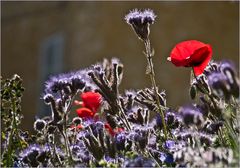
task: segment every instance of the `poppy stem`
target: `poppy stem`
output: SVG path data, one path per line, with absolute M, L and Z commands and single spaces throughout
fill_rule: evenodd
M 144 42 L 145 47 L 146 51 L 146 55 L 148 63 L 147 71 L 150 77 L 153 89 L 154 89 L 154 92 L 156 99 L 157 102 L 156 103 L 158 108 L 158 112 L 160 113 L 163 126 L 164 138 L 167 139 L 167 129 L 165 121 L 165 117 L 160 104 L 160 100 L 158 94 L 158 92 L 155 79 L 155 75 L 154 71 L 152 58 L 153 54 L 152 50 L 151 49 L 150 39 L 148 37 Z

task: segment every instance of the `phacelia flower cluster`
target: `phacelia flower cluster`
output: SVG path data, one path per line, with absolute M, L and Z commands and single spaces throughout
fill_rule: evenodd
M 130 12 L 130 13 L 125 16 L 125 19 L 128 24 L 132 26 L 133 29 L 139 38 L 140 39 L 144 41 L 148 38 L 150 33 L 150 29 L 149 26 L 154 23 L 156 16 L 153 12 L 153 11 L 149 9 L 142 11 L 136 9 L 131 11 Z

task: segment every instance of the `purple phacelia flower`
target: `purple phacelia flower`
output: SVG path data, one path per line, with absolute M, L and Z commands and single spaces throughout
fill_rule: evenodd
M 150 33 L 150 27 L 149 29 L 150 24 L 153 24 L 155 20 L 156 16 L 153 12 L 153 11 L 149 9 L 142 11 L 135 9 L 131 11 L 125 17 L 125 21 L 130 25 L 131 25 L 133 29 L 139 38 L 144 41 L 147 39 Z
M 117 150 L 124 150 L 125 148 L 126 137 L 125 133 L 120 133 L 116 135 L 115 138 L 115 142 Z
M 230 86 L 230 91 L 233 96 L 237 98 L 239 97 L 239 89 L 240 83 L 239 78 L 236 71 L 235 64 L 234 66 L 233 62 L 229 61 L 222 61 L 220 64 L 219 69 L 221 73 L 225 75 L 227 79 Z
M 32 144 L 34 145 L 31 145 L 27 148 L 21 152 L 20 152 L 19 156 L 21 161 L 25 164 L 32 167 L 37 167 L 41 161 L 42 164 L 47 158 L 48 160 L 48 154 L 50 151 L 50 147 L 48 145 L 42 146 L 36 144 Z
M 156 124 L 157 127 L 161 129 L 163 128 L 163 125 L 161 115 L 158 113 L 157 113 L 155 118 Z
M 204 133 L 198 133 L 199 139 L 201 144 L 203 145 L 203 144 L 207 146 L 210 146 L 212 143 L 214 139 L 213 139 L 211 135 Z
M 100 121 L 98 121 L 93 123 L 92 123 L 90 127 L 91 127 L 92 130 L 94 135 L 96 136 L 101 132 L 99 131 L 103 131 L 104 127 L 104 123 Z
M 81 73 L 77 71 L 78 72 L 73 72 L 65 73 L 53 76 L 49 78 L 50 79 L 45 82 L 45 93 L 56 94 L 63 91 L 66 94 L 74 94 L 79 90 L 83 89 L 85 86 L 85 81 L 82 77 Z
M 231 76 L 235 76 L 237 74 L 235 66 L 233 63 L 233 62 L 227 60 L 220 62 L 220 63 L 219 67 L 218 67 L 220 71 L 224 74 L 228 76 L 226 73 L 228 72 L 231 73 Z
M 131 25 L 132 24 L 144 24 L 148 23 L 149 24 L 153 24 L 155 20 L 156 16 L 153 12 L 152 10 L 148 9 L 143 11 L 143 12 L 137 9 L 133 9 L 135 10 L 130 11 L 125 17 L 126 22 Z
M 176 143 L 174 142 L 176 141 L 171 140 L 167 140 L 164 145 L 165 148 L 168 149 L 173 149 Z
M 184 106 L 186 107 L 181 107 L 179 110 L 180 115 L 182 116 L 183 122 L 187 125 L 193 125 L 191 124 L 201 125 L 203 122 L 203 115 L 199 110 L 199 109 L 193 106 Z
M 210 87 L 214 95 L 215 95 L 221 98 L 226 98 L 224 99 L 229 100 L 231 95 L 230 91 L 231 89 L 230 85 L 226 76 L 223 74 L 219 72 L 215 72 L 208 75 L 208 84 Z
M 160 159 L 163 163 L 170 164 L 174 162 L 174 159 L 172 154 L 166 153 L 161 153 L 160 155 Z
M 155 162 L 151 159 L 145 158 L 141 156 L 137 156 L 136 158 L 130 160 L 130 159 L 125 161 L 124 163 L 124 167 L 154 167 L 156 166 Z
M 211 123 L 206 126 L 205 131 L 206 132 L 210 134 L 216 134 L 223 125 L 223 122 L 221 121 L 216 121 L 218 122 Z
M 170 110 L 169 109 L 166 113 L 165 119 L 167 126 L 171 129 L 175 129 L 179 127 L 180 126 L 181 126 L 182 121 L 180 116 L 175 112 Z
M 149 138 L 148 143 L 148 147 L 153 148 L 151 149 L 156 149 L 157 147 L 157 137 L 153 135 Z
M 192 139 L 195 135 L 195 133 L 191 131 L 187 130 L 181 130 L 180 132 L 176 132 L 175 135 L 176 136 L 178 140 L 188 141 L 189 139 L 192 140 Z

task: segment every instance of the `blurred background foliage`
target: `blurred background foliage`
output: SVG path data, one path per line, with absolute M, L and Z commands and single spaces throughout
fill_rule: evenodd
M 22 110 L 24 115 L 23 124 L 24 129 L 31 130 L 35 116 L 43 116 L 47 114 L 50 109 L 42 103 L 41 97 L 44 82 L 50 75 L 79 69 L 87 67 L 105 58 L 117 57 L 124 63 L 124 76 L 121 89 L 140 89 L 151 85 L 150 80 L 145 73 L 146 61 L 142 52 L 144 48 L 143 44 L 139 41 L 129 26 L 125 23 L 124 18 L 128 11 L 135 8 L 152 8 L 157 15 L 156 22 L 151 28 L 151 38 L 155 53 L 154 61 L 157 83 L 161 89 L 166 90 L 167 96 L 167 105 L 171 107 L 177 107 L 190 101 L 189 94 L 190 70 L 186 68 L 176 68 L 166 60 L 175 44 L 181 41 L 186 40 L 195 39 L 212 45 L 213 49 L 213 60 L 229 59 L 233 60 L 239 66 L 239 1 L 211 2 L 169 2 L 81 2 L 13 2 L 1 1 L 1 35 L 2 39 L 1 52 L 1 73 L 4 78 L 10 77 L 15 73 L 19 74 L 23 79 L 23 84 L 26 89 L 23 98 Z

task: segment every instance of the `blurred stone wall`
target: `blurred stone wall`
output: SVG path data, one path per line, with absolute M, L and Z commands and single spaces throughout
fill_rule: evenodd
M 123 81 L 121 86 L 121 90 L 134 88 L 138 89 L 150 86 L 150 80 L 145 74 L 146 64 L 146 60 L 142 52 L 144 48 L 143 44 L 137 39 L 135 34 L 123 19 L 130 9 L 139 8 L 149 8 L 153 9 L 157 16 L 155 24 L 151 26 L 151 38 L 155 53 L 154 60 L 157 82 L 160 88 L 166 90 L 168 106 L 176 107 L 189 102 L 188 89 L 189 83 L 190 69 L 184 68 L 176 68 L 166 60 L 175 44 L 183 40 L 196 39 L 212 45 L 213 49 L 213 60 L 231 59 L 239 65 L 238 57 L 239 51 L 239 3 L 234 1 L 228 2 L 162 2 L 157 2 L 1 2 L 2 21 L 1 34 L 2 39 L 1 52 L 2 60 L 1 64 L 2 76 L 5 78 L 17 73 L 24 79 L 24 85 L 26 88 L 23 99 L 23 109 L 24 117 L 23 128 L 30 130 L 37 112 L 41 94 L 40 86 L 44 84 L 40 82 L 39 73 L 39 69 L 45 68 L 45 64 L 39 65 L 41 44 L 46 38 L 60 32 L 64 38 L 64 49 L 63 72 L 84 68 L 105 58 L 118 57 L 123 63 L 125 67 Z

